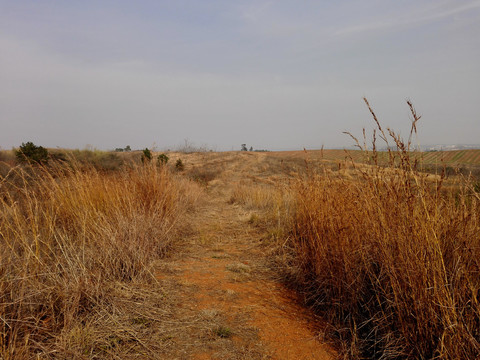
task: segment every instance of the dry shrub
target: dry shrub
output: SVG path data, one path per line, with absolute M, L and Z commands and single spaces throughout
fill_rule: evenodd
M 375 142 L 371 171 L 366 171 L 358 167 L 356 179 L 346 179 L 328 170 L 299 179 L 296 185 L 296 212 L 290 245 L 294 258 L 292 264 L 296 270 L 294 281 L 306 290 L 310 304 L 336 326 L 336 335 L 348 342 L 347 354 L 352 358 L 368 358 L 469 359 L 478 358 L 480 351 L 480 305 L 479 301 L 480 279 L 480 198 L 468 182 L 457 185 L 456 190 L 442 191 L 441 181 L 430 181 L 428 175 L 419 172 L 410 152 L 411 140 L 405 143 L 389 129 L 388 139 L 372 112 L 383 140 L 393 139 L 398 151 L 390 152 L 390 167 L 375 165 Z M 412 134 L 419 118 L 409 102 L 414 120 Z
M 183 225 L 183 215 L 195 202 L 200 193 L 197 186 L 186 181 L 173 178 L 165 167 L 147 166 L 135 166 L 106 174 L 92 168 L 64 167 L 59 165 L 53 168 L 35 167 L 15 167 L 4 177 L 0 178 L 0 358 L 31 358 L 36 354 L 51 354 L 60 333 L 71 333 L 72 329 L 88 325 L 85 318 L 96 315 L 94 309 L 109 307 L 112 303 L 110 291 L 114 283 L 148 283 L 154 281 L 151 262 L 164 256 L 179 237 L 177 233 Z

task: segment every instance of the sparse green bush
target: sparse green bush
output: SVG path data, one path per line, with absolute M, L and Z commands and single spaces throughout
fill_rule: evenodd
M 17 160 L 22 163 L 26 162 L 30 163 L 47 164 L 49 155 L 48 150 L 41 146 L 37 146 L 31 142 L 26 142 L 28 143 L 23 143 L 15 153 Z
M 130 145 L 128 145 L 124 148 L 115 148 L 115 152 L 130 152 L 131 150 L 131 149 Z
M 230 338 L 233 334 L 232 330 L 230 328 L 223 326 L 221 326 L 215 329 L 215 333 L 218 337 L 223 338 Z
M 169 157 L 165 154 L 164 153 L 159 155 L 158 155 L 157 159 L 157 163 L 160 165 L 164 165 L 168 163 Z
M 152 159 L 152 155 L 151 151 L 147 148 L 146 147 L 143 151 L 141 158 L 142 163 L 145 163 L 143 164 L 150 162 Z
M 177 171 L 183 171 L 185 167 L 184 164 L 181 159 L 178 159 L 176 162 L 175 167 Z

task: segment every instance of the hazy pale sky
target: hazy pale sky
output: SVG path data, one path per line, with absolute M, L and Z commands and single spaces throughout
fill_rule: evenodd
M 175 147 L 186 140 L 197 145 L 207 145 L 218 150 L 239 149 L 241 144 L 269 150 L 351 146 L 352 142 L 342 131 L 360 134 L 363 127 L 371 130 L 373 123 L 361 97 L 368 97 L 382 122 L 407 136 L 410 122 L 405 99 L 411 99 L 422 117 L 419 127 L 419 139 L 422 144 L 445 143 L 480 143 L 480 1 L 459 0 L 269 1 L 118 0 L 44 1 L 0 0 L 0 148 L 7 149 L 27 141 L 49 147 L 83 148 L 88 144 L 100 149 L 111 149 L 129 144 L 132 148 Z

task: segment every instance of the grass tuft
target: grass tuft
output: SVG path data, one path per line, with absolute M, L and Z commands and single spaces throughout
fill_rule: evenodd
M 215 334 L 215 335 L 221 338 L 230 338 L 233 334 L 232 330 L 230 328 L 222 326 L 219 327 L 214 330 Z

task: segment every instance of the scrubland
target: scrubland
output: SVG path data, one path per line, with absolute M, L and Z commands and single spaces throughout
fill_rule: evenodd
M 118 157 L 97 153 L 75 153 L 76 161 L 57 161 L 45 166 L 28 165 L 16 166 L 8 152 L 2 153 L 0 175 L 0 358 L 34 358 L 38 353 L 47 358 L 103 358 L 156 357 L 156 352 L 171 335 L 156 334 L 151 325 L 168 327 L 172 316 L 165 307 L 169 301 L 162 287 L 156 285 L 155 267 L 171 254 L 177 252 L 193 225 L 188 213 L 194 212 L 203 198 L 219 196 L 211 204 L 222 202 L 241 207 L 248 226 L 254 228 L 268 263 L 283 283 L 297 291 L 304 303 L 323 319 L 319 330 L 336 348 L 340 357 L 352 359 L 474 359 L 480 357 L 480 206 L 479 179 L 469 175 L 467 169 L 457 174 L 437 164 L 432 168 L 422 155 L 411 149 L 419 117 L 410 103 L 413 121 L 411 137 L 404 141 L 392 131 L 382 128 L 370 107 L 376 126 L 369 148 L 366 140 L 357 143 L 361 149 L 353 153 L 342 152 L 332 159 L 320 152 L 258 153 L 169 153 L 169 166 L 154 163 L 139 164 L 139 154 L 122 154 Z M 228 235 L 229 220 L 224 218 L 217 228 L 223 238 Z M 181 171 L 171 164 L 179 160 L 185 164 Z M 379 140 L 389 151 L 377 151 Z

